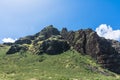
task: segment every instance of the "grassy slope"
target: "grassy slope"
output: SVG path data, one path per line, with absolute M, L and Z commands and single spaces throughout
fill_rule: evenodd
M 28 53 L 21 53 L 10 55 L 5 55 L 5 53 L 8 48 L 0 48 L 0 80 L 119 80 L 119 76 L 113 76 L 115 77 L 109 76 L 105 76 L 102 74 L 106 71 L 98 66 L 95 61 L 88 56 L 83 56 L 78 53 L 74 51 L 68 51 L 62 54 L 58 55 L 47 55 L 45 54 L 40 56 L 36 55 L 32 55 Z M 113 73 L 108 73 L 111 74 Z M 107 70 L 106 72 L 108 72 Z

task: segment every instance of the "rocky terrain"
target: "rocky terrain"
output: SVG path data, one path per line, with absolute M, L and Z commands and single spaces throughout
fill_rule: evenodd
M 112 40 L 108 40 L 104 38 L 98 36 L 97 33 L 90 29 L 82 30 L 83 29 L 73 32 L 74 31 L 68 32 L 67 31 L 64 27 L 64 29 L 62 31 L 61 35 L 68 41 L 71 46 L 73 46 L 73 48 L 84 55 L 89 55 L 93 57 L 95 59 L 96 59 L 99 64 L 102 64 L 102 67 L 107 68 L 107 69 L 117 73 L 120 73 L 120 62 L 119 64 L 120 60 L 120 43 L 117 41 Z
M 67 41 L 63 39 L 64 38 L 60 35 L 60 31 L 59 31 L 51 25 L 47 27 L 42 30 L 40 30 L 42 31 L 36 34 L 31 36 L 27 36 L 23 38 L 21 38 L 14 43 L 11 47 L 7 53 L 8 54 L 13 54 L 17 52 L 24 51 L 30 51 L 34 54 L 38 54 L 39 55 L 45 53 L 52 55 L 59 54 L 70 49 L 70 47 Z
M 22 52 L 29 51 L 35 54 L 41 55 L 45 53 L 50 55 L 54 55 L 62 53 L 72 48 L 77 51 L 83 55 L 89 55 L 95 59 L 96 61 L 97 59 L 97 63 L 101 64 L 101 67 L 105 68 L 116 73 L 120 73 L 120 43 L 117 41 L 112 40 L 108 40 L 104 38 L 98 36 L 96 32 L 91 29 L 87 29 L 83 30 L 83 29 L 76 31 L 69 31 L 65 28 L 62 29 L 62 31 L 60 31 L 53 27 L 53 25 L 51 25 L 46 27 L 38 33 L 34 35 L 30 36 L 28 36 L 21 38 L 11 45 L 11 47 L 6 54 L 13 54 L 18 52 Z

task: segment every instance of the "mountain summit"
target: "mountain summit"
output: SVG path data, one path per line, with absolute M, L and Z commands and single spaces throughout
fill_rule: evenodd
M 19 52 L 21 52 L 30 51 L 31 53 L 41 55 L 45 53 L 51 55 L 53 55 L 60 54 L 70 49 L 70 48 L 75 50 L 84 55 L 89 55 L 95 59 L 96 61 L 97 59 L 97 63 L 101 64 L 102 66 L 103 67 L 111 71 L 118 73 L 120 73 L 120 62 L 119 64 L 120 58 L 120 43 L 118 41 L 110 40 L 106 39 L 102 37 L 99 37 L 96 32 L 91 29 L 81 29 L 77 31 L 69 31 L 65 28 L 62 29 L 62 31 L 60 31 L 57 29 L 52 26 L 54 25 L 51 25 L 44 28 L 44 29 L 34 35 L 24 37 L 17 40 L 10 48 L 6 54 L 13 54 Z
M 70 50 L 70 47 L 67 41 L 63 39 L 61 35 L 60 36 L 60 31 L 58 31 L 55 27 L 54 29 L 53 25 L 49 25 L 51 26 L 48 26 L 43 29 L 39 32 L 34 35 L 30 36 L 28 36 L 21 38 L 14 43 L 14 46 L 13 44 L 7 53 L 8 54 L 13 54 L 17 52 L 24 51 L 29 51 L 33 53 L 34 54 L 41 54 L 45 53 L 53 55 L 53 54 L 56 55 L 54 54 L 59 54 L 63 52 L 68 50 L 69 48 Z

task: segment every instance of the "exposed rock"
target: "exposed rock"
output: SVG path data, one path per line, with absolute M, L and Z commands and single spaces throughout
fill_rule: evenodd
M 45 36 L 43 35 L 41 35 L 37 37 L 36 38 L 33 42 L 34 45 L 38 43 L 39 41 L 43 41 L 46 40 Z
M 60 31 L 57 30 L 59 29 L 54 28 L 53 25 L 50 25 L 46 27 L 42 30 L 40 30 L 42 31 L 34 35 L 37 37 L 43 35 L 45 36 L 45 40 L 46 39 L 52 36 L 53 35 L 60 35 Z
M 84 30 L 81 29 L 81 30 L 74 32 L 75 31 L 71 31 L 65 34 L 68 34 L 62 37 L 67 40 L 69 41 L 67 42 L 69 42 L 71 46 L 73 46 L 74 49 L 83 54 L 88 54 L 94 57 L 95 56 L 97 55 L 98 51 L 99 51 L 97 47 L 98 47 L 98 46 L 97 42 L 99 38 L 97 34 L 96 35 L 96 31 L 95 33 L 94 31 L 90 29 Z
M 28 35 L 30 36 L 26 36 L 25 39 L 34 40 L 35 38 L 35 36 L 33 35 Z
M 47 39 L 52 36 L 55 35 L 59 35 L 60 33 L 57 29 L 52 26 L 54 25 L 49 25 L 51 26 L 48 26 L 41 30 L 41 32 L 36 33 L 38 34 L 28 36 L 21 38 L 16 41 L 15 40 L 15 44 L 22 44 L 20 45 L 25 44 L 31 44 L 33 39 L 35 44 L 36 43 L 39 41 L 41 41 Z
M 19 40 L 15 41 L 15 44 L 31 44 L 33 42 L 29 39 L 25 38 L 20 38 Z
M 74 49 L 83 54 L 86 55 L 86 54 L 91 56 L 98 61 L 98 63 L 102 64 L 102 67 L 106 68 L 114 72 L 119 73 L 120 73 L 120 53 L 119 55 L 120 49 L 120 43 L 112 40 L 108 40 L 104 38 L 98 36 L 96 32 L 95 32 L 91 29 L 82 30 L 82 29 L 78 31 L 73 32 L 75 31 L 65 33 L 64 30 L 62 34 L 66 33 L 64 34 L 66 35 L 62 35 L 63 38 L 67 40 Z
M 22 51 L 26 51 L 28 50 L 32 52 L 33 53 L 37 54 L 41 54 L 46 53 L 52 55 L 59 54 L 69 49 L 71 45 L 75 50 L 84 55 L 89 55 L 96 59 L 98 63 L 102 65 L 102 67 L 107 68 L 107 69 L 117 73 L 120 73 L 120 43 L 117 41 L 112 40 L 108 40 L 104 38 L 98 36 L 96 32 L 91 29 L 87 29 L 83 30 L 82 29 L 77 31 L 67 31 L 67 30 L 65 27 L 61 32 L 61 33 L 55 28 L 51 25 L 42 30 L 38 33 L 32 36 L 28 36 L 23 38 L 21 38 L 14 43 L 11 47 L 7 53 L 7 54 L 11 54 Z M 28 46 L 25 46 L 26 45 Z
M 6 54 L 13 54 L 17 52 L 23 51 L 27 51 L 27 47 L 25 46 L 23 46 L 15 44 L 14 46 L 13 44 Z
M 59 54 L 69 49 L 70 47 L 67 41 L 65 41 L 60 35 L 54 36 L 56 35 L 52 36 L 51 37 L 47 39 L 42 41 L 38 41 L 38 42 L 34 44 L 34 49 L 31 51 L 35 54 L 41 54 L 46 53 L 52 55 Z
M 41 54 L 45 53 L 53 55 L 51 54 L 59 54 L 69 49 L 70 47 L 68 43 L 62 38 L 59 31 L 51 25 L 47 27 L 46 27 L 38 33 L 32 36 L 28 36 L 18 39 L 20 40 L 15 41 L 14 45 L 12 46 L 11 47 L 7 53 L 8 54 L 12 54 L 18 52 L 22 50 L 23 51 L 29 50 L 30 51 L 34 54 Z M 26 45 L 28 46 L 23 46 Z
M 120 42 L 113 40 L 108 40 L 112 45 L 113 49 L 114 47 L 116 51 L 120 54 Z
M 61 36 L 65 38 L 68 33 L 68 32 L 67 28 L 63 28 L 60 34 L 61 34 Z
M 14 44 L 12 43 L 3 43 L 3 45 L 12 46 Z
M 66 42 L 68 41 L 60 40 L 47 40 L 43 42 L 39 49 L 41 49 L 39 50 L 43 52 L 41 53 L 46 53 L 52 55 L 60 54 L 61 53 L 67 51 L 70 47 L 68 43 Z

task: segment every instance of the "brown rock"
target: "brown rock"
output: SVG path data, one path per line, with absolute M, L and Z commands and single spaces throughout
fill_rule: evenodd
M 96 32 L 95 32 L 91 29 L 82 30 L 81 28 L 81 30 L 69 32 L 61 31 L 65 33 L 65 34 L 61 36 L 68 41 L 71 46 L 73 46 L 74 49 L 81 53 L 81 54 L 86 55 L 86 54 L 92 56 L 95 60 L 96 58 L 97 62 L 101 64 L 102 66 L 103 67 L 108 69 L 114 72 L 119 73 L 120 73 L 120 62 L 119 64 L 120 58 L 120 43 L 117 41 L 112 40 L 108 40 L 104 38 L 98 36 Z

